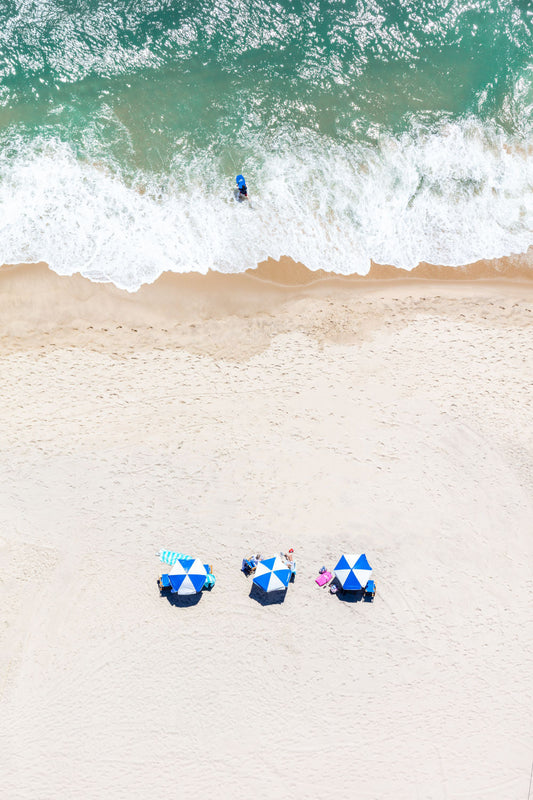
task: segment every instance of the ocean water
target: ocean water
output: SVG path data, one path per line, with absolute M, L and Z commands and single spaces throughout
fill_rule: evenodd
M 365 274 L 372 260 L 411 269 L 420 261 L 453 265 L 525 251 L 533 240 L 533 3 L 527 0 L 115 0 L 3 0 L 0 4 L 0 263 L 44 260 L 61 275 L 76 272 L 132 290 L 155 279 L 163 270 L 240 272 L 269 257 L 290 256 L 311 268 Z M 245 173 L 252 205 L 234 203 L 233 190 L 236 173 Z

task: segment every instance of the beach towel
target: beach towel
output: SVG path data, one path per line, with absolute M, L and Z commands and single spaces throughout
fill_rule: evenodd
M 193 560 L 192 557 L 184 554 L 173 551 L 161 549 L 157 554 L 162 562 L 172 566 L 179 560 Z
M 327 583 L 332 579 L 332 574 L 327 571 L 323 573 L 319 575 L 320 576 L 316 579 L 316 583 L 320 586 L 324 586 Z

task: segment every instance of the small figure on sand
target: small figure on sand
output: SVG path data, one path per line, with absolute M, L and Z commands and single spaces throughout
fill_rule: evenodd
M 237 188 L 234 192 L 235 199 L 239 202 L 242 202 L 249 199 L 248 196 L 248 191 L 245 180 L 244 176 L 241 174 L 236 176 L 236 180 Z
M 294 549 L 292 547 L 288 552 L 281 554 L 282 559 L 291 572 L 291 581 L 295 579 L 296 571 L 296 565 L 294 553 Z
M 288 553 L 284 553 L 282 556 L 284 561 L 289 565 L 293 563 L 294 563 L 294 549 L 292 548 L 290 549 L 289 549 Z

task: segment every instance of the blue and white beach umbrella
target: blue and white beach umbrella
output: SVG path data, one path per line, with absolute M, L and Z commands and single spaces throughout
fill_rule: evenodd
M 177 559 L 169 570 L 168 575 L 171 586 L 171 591 L 180 595 L 188 595 L 197 593 L 201 591 L 206 581 L 207 573 L 206 568 L 199 559 L 183 558 Z
M 282 560 L 279 556 L 274 556 L 260 561 L 256 568 L 253 579 L 253 582 L 266 592 L 287 589 L 291 575 L 291 571 Z
M 365 554 L 359 555 L 343 554 L 334 569 L 335 574 L 343 589 L 356 591 L 364 588 L 371 577 L 372 571 Z

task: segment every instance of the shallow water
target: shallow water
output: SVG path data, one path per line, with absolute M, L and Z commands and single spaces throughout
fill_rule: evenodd
M 526 250 L 533 242 L 533 168 L 527 156 L 533 141 L 533 15 L 530 3 L 519 0 L 333 0 L 326 2 L 269 2 L 265 0 L 116 1 L 14 0 L 0 7 L 0 262 L 45 260 L 61 274 L 76 272 L 132 289 L 166 271 L 241 271 L 270 256 L 288 255 L 314 269 L 367 273 L 371 259 L 410 269 L 421 261 L 456 265 Z M 235 173 L 245 173 L 252 198 L 251 208 L 232 202 Z

